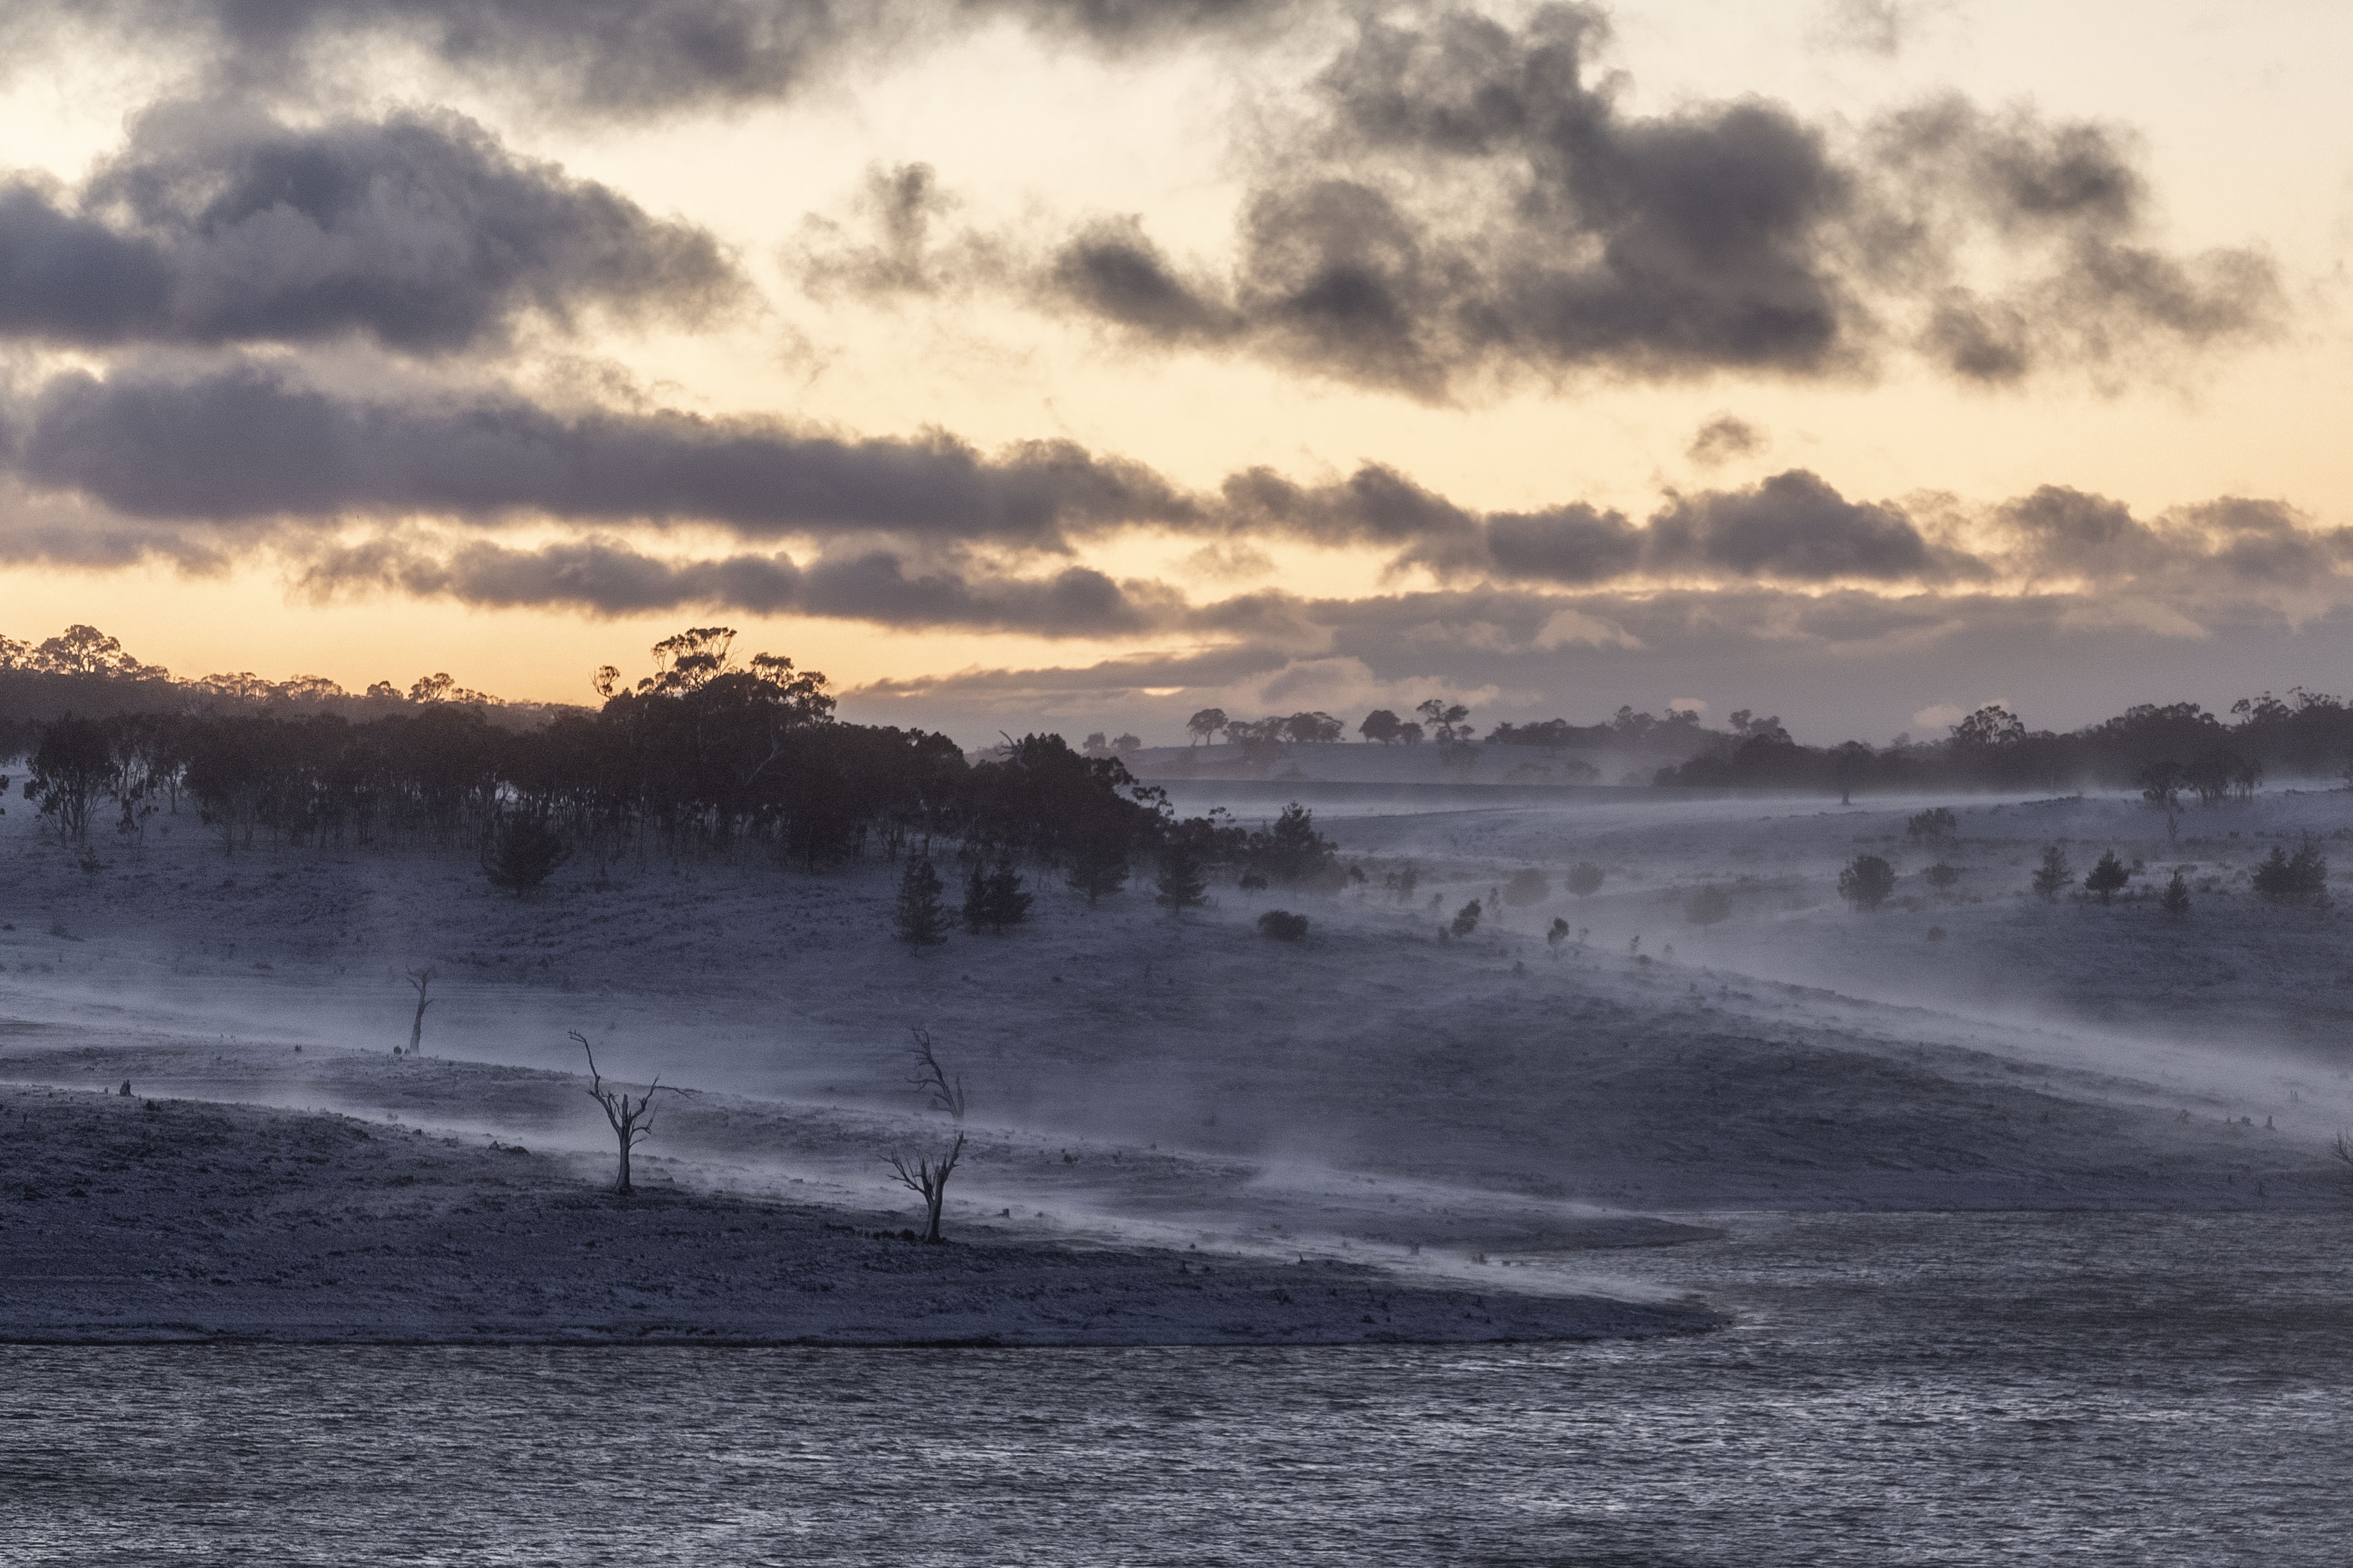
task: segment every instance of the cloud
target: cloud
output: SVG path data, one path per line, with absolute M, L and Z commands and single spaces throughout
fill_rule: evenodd
M 445 546 L 430 541 L 391 537 L 311 551 L 296 576 L 297 589 L 321 601 L 353 593 L 384 591 L 495 608 L 565 608 L 608 616 L 690 608 L 855 620 L 898 627 L 1003 631 L 1053 637 L 1133 635 L 1163 626 L 1182 608 L 1170 592 L 1149 584 L 1123 584 L 1092 569 L 1074 566 L 1040 580 L 976 574 L 942 567 L 913 568 L 904 557 L 878 549 L 799 565 L 785 553 L 675 560 L 651 556 L 622 542 L 596 538 L 523 550 L 477 540 Z
M 784 258 L 786 267 L 807 292 L 820 298 L 843 294 L 871 301 L 963 288 L 1007 276 L 1011 267 L 1005 244 L 967 227 L 943 244 L 935 239 L 935 227 L 959 203 L 941 188 L 932 166 L 918 163 L 870 169 L 852 221 L 870 236 L 859 238 L 849 226 L 827 219 L 809 217 Z
M 1769 443 L 1764 430 L 1728 413 L 1715 416 L 1699 428 L 1685 453 L 1694 463 L 1711 468 L 1762 452 Z
M 111 46 L 176 58 L 198 83 L 243 97 L 331 93 L 356 59 L 375 62 L 406 51 L 473 81 L 597 120 L 645 118 L 781 100 L 804 90 L 842 59 L 878 50 L 904 51 L 939 36 L 1008 18 L 1050 38 L 1122 54 L 1219 37 L 1251 37 L 1269 32 L 1303 6 L 1280 0 L 79 0 L 35 2 L 12 17 L 0 40 L 24 58 L 104 37 Z
M 440 353 L 499 342 L 525 314 L 567 326 L 586 306 L 616 317 L 703 321 L 739 298 L 744 283 L 714 240 L 698 228 L 656 218 L 608 188 L 510 153 L 485 129 L 453 112 L 414 110 L 300 129 L 219 106 L 184 104 L 151 110 L 134 121 L 127 147 L 72 193 L 21 179 L 0 186 L 0 333 L 69 344 L 301 342 L 359 333 L 405 353 Z
M 1049 292 L 1057 290 L 1087 311 L 1163 344 L 1223 342 L 1243 332 L 1249 324 L 1239 310 L 1213 300 L 1216 285 L 1209 280 L 1181 276 L 1168 258 L 1145 233 L 1140 218 L 1129 216 L 1094 220 L 1061 246 L 1046 267 L 1044 283 Z
M 1934 544 L 1907 515 L 1891 504 L 1851 501 L 1809 470 L 1792 469 L 1749 487 L 1674 496 L 1641 526 L 1619 512 L 1576 502 L 1536 513 L 1499 513 L 1443 529 L 1400 552 L 1399 563 L 1429 566 L 1442 578 L 1482 576 L 1494 581 L 1589 587 L 1637 577 L 1792 581 L 1940 582 L 1985 574 L 1983 565 L 1963 552 Z
M 1927 25 L 1952 13 L 1954 0 L 1823 0 L 1809 35 L 1818 47 L 1871 55 L 1891 59 L 1899 55 Z
M 1482 380 L 1598 373 L 1662 380 L 1737 370 L 1812 379 L 1868 374 L 1902 344 L 1965 382 L 1999 385 L 2049 369 L 2105 369 L 2259 339 L 2275 328 L 2282 297 L 2269 259 L 2249 249 L 2177 257 L 2150 243 L 2151 203 L 2123 137 L 2102 125 L 1988 113 L 1949 96 L 1848 132 L 1757 98 L 1696 103 L 1657 116 L 1626 111 L 1620 79 L 1594 68 L 1609 26 L 1596 6 L 1543 5 L 1517 27 L 1459 9 L 1367 20 L 1314 83 L 1316 110 L 1298 131 L 1272 132 L 1224 277 L 1178 268 L 1134 217 L 1084 225 L 1039 270 L 1062 300 L 1151 344 L 1245 352 L 1320 375 L 1441 401 Z
M 354 523 L 461 522 L 484 531 L 523 521 L 574 531 L 578 553 L 432 555 L 431 570 L 404 558 L 376 575 L 420 592 L 497 595 L 501 571 L 535 572 L 547 601 L 617 606 L 631 592 L 750 606 L 765 593 L 818 612 L 929 625 L 1067 625 L 1110 636 L 1177 627 L 1307 653 L 1326 647 L 1334 623 L 1295 595 L 1263 589 L 1191 606 L 1173 587 L 1113 580 L 1080 558 L 1085 548 L 1140 526 L 1198 540 L 1186 570 L 1195 580 L 1264 573 L 1271 542 L 1377 552 L 1395 583 L 1425 572 L 1447 591 L 1533 593 L 1546 607 L 1529 620 L 1492 620 L 1496 646 L 1642 646 L 1651 634 L 1616 616 L 1608 639 L 1579 622 L 1550 622 L 1561 593 L 1785 584 L 1816 591 L 1868 585 L 1878 597 L 1915 592 L 2094 593 L 2179 607 L 2254 597 L 2317 613 L 2353 584 L 2353 529 L 2326 529 L 2278 500 L 2228 497 L 2146 518 L 2111 499 L 2053 485 L 1993 506 L 1851 499 L 1812 471 L 1790 468 L 1749 485 L 1672 492 L 1642 521 L 1577 500 L 1529 511 L 1477 511 L 1378 464 L 1314 485 L 1252 468 L 1204 492 L 1180 487 L 1145 466 L 1064 441 L 1022 443 L 988 454 L 947 436 L 859 439 L 752 417 L 711 417 L 657 408 L 554 407 L 494 386 L 466 389 L 385 376 L 359 396 L 306 382 L 283 362 L 245 361 L 199 371 L 135 361 L 104 376 L 71 369 L 0 395 L 0 478 L 47 521 L 0 550 L 195 560 L 269 541 L 346 537 Z M 812 561 L 728 556 L 693 567 L 616 557 L 597 541 L 623 527 L 670 530 L 711 526 L 752 543 L 809 542 Z M 77 506 L 89 517 L 81 544 L 58 531 Z M 566 598 L 556 587 L 592 579 L 604 586 Z
M 368 402 L 306 384 L 278 364 L 244 363 L 186 377 L 130 367 L 102 378 L 78 370 L 51 377 L 16 411 L 17 472 L 34 487 L 79 493 L 132 517 L 229 521 L 261 517 L 431 514 L 489 521 L 521 514 L 592 522 L 702 521 L 755 538 L 877 531 L 1064 549 L 1064 533 L 1139 521 L 1184 522 L 1197 505 L 1140 465 L 1097 458 L 1069 442 L 1022 443 L 991 458 L 944 435 L 916 440 L 854 439 L 798 432 L 773 419 L 706 417 L 673 412 L 556 412 L 503 392 L 422 392 Z
M 1658 570 L 1689 567 L 1793 580 L 1934 581 L 1950 577 L 1963 563 L 1936 552 L 1905 514 L 1890 506 L 1849 501 L 1815 474 L 1793 469 L 1746 489 L 1679 499 L 1653 518 L 1648 530 L 1648 557 Z

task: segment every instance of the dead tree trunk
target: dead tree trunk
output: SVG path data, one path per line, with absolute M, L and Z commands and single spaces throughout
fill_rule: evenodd
M 430 1004 L 427 993 L 434 973 L 429 967 L 409 972 L 407 979 L 416 991 L 417 998 L 407 1054 L 413 1057 L 418 1054 L 420 1048 L 422 1026 L 426 1012 Z
M 907 1080 L 927 1092 L 934 1108 L 947 1111 L 959 1125 L 965 1117 L 965 1097 L 960 1077 L 951 1081 L 936 1058 L 927 1031 L 913 1028 L 913 1050 L 918 1061 L 919 1072 Z
M 941 1226 L 942 1211 L 948 1181 L 960 1160 L 966 1138 L 960 1130 L 947 1147 L 936 1156 L 891 1156 L 889 1162 L 901 1182 L 922 1196 L 926 1205 L 926 1230 L 923 1239 L 927 1244 L 944 1243 Z
M 627 1196 L 632 1194 L 631 1157 L 635 1145 L 650 1135 L 654 1121 L 656 1094 L 665 1091 L 686 1096 L 693 1091 L 660 1085 L 658 1079 L 635 1100 L 624 1091 L 604 1089 L 588 1039 L 577 1030 L 567 1032 L 583 1046 L 592 1072 L 592 1084 L 586 1091 L 603 1109 L 617 1137 L 618 1159 L 615 1195 Z
M 926 1227 L 923 1241 L 930 1244 L 944 1243 L 941 1221 L 945 1191 L 966 1144 L 961 1125 L 967 1103 L 960 1078 L 951 1079 L 937 1058 L 926 1031 L 911 1030 L 919 1070 L 909 1081 L 927 1093 L 933 1108 L 946 1111 L 957 1126 L 952 1142 L 937 1154 L 889 1156 L 889 1163 L 900 1182 L 922 1196 L 926 1205 Z

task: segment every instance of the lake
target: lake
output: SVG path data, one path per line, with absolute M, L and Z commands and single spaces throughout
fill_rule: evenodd
M 168 1346 L 105 1349 L 0 1347 L 0 1499 L 7 1563 L 427 1564 L 1444 1564 L 2342 1563 L 2353 1560 L 2353 1211 L 2334 1215 L 1715 1215 L 1725 1240 L 1561 1261 L 1707 1296 L 1740 1313 L 1738 1327 L 1694 1339 L 1599 1345 L 938 1352 Z

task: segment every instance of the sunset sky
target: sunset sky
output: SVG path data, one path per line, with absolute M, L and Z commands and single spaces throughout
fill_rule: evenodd
M 2353 234 L 2353 7 L 2153 0 L 1812 0 L 1456 7 L 1243 0 L 81 0 L 4 12 L 0 77 L 0 631 L 28 639 L 92 622 L 174 671 L 406 681 L 431 668 L 505 697 L 592 701 L 587 675 L 685 626 L 721 623 L 831 677 L 849 718 L 938 727 L 976 744 L 1001 729 L 1126 730 L 1171 743 L 1194 709 L 1344 715 L 1450 695 L 1490 721 L 1685 703 L 1778 713 L 1804 741 L 1932 732 L 1987 700 L 2061 729 L 2141 702 L 2353 686 L 2353 364 L 2343 260 Z

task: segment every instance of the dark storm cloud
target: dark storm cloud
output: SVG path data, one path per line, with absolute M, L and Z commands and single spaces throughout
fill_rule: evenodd
M 923 440 L 849 439 L 796 432 L 774 421 L 657 412 L 555 412 L 508 395 L 449 393 L 365 403 L 301 384 L 275 366 L 240 365 L 188 379 L 122 370 L 103 380 L 79 371 L 52 377 L 18 412 L 17 472 L 35 488 L 75 491 L 129 516 L 212 520 L 427 513 L 488 521 L 521 513 L 593 522 L 700 521 L 753 537 L 871 531 L 1062 548 L 1066 531 L 1192 517 L 1195 505 L 1142 466 L 1095 458 L 1070 442 L 1028 442 L 990 458 L 944 435 Z
M 1167 625 L 1178 609 L 1172 595 L 1149 584 L 1122 584 L 1090 568 L 1071 567 L 1045 579 L 1008 578 L 944 566 L 916 567 L 893 552 L 875 551 L 800 565 L 783 553 L 677 561 L 652 557 L 622 542 L 596 539 L 518 549 L 476 540 L 446 549 L 407 539 L 386 539 L 313 552 L 300 573 L 299 585 L 319 598 L 368 588 L 488 607 L 558 607 L 609 616 L 670 609 L 703 608 L 855 620 L 898 627 L 1006 631 L 1053 637 L 1132 634 Z
M 526 311 L 565 324 L 586 305 L 617 315 L 702 320 L 734 298 L 742 281 L 707 233 L 655 218 L 614 191 L 508 153 L 482 128 L 457 114 L 413 111 L 299 130 L 216 107 L 183 105 L 151 110 L 135 121 L 128 147 L 72 194 L 23 180 L 0 187 L 0 333 L 80 345 L 312 341 L 359 332 L 403 352 L 439 353 L 496 342 Z
M 1273 137 L 1258 187 L 1245 204 L 1230 276 L 1212 282 L 1177 268 L 1133 218 L 1082 228 L 1041 269 L 1065 300 L 1149 342 L 1231 347 L 1346 381 L 1440 399 L 1472 377 L 1598 370 L 1658 379 L 1736 369 L 1815 378 L 1870 370 L 1891 342 L 1908 343 L 1961 379 L 2000 384 L 2047 367 L 2086 367 L 2259 336 L 2274 322 L 2281 296 L 2269 261 L 2248 250 L 2177 258 L 2147 243 L 2151 202 L 2121 138 L 2105 127 L 1989 114 L 1949 98 L 1888 118 L 1857 138 L 1807 122 L 1781 105 L 1747 98 L 1642 117 L 1621 108 L 1620 82 L 1593 71 L 1607 21 L 1593 6 L 1551 5 L 1517 27 L 1457 10 L 1407 26 L 1370 20 L 1315 83 L 1320 113 L 1303 132 Z M 1972 270 L 1979 252 L 1999 258 L 1989 279 Z

